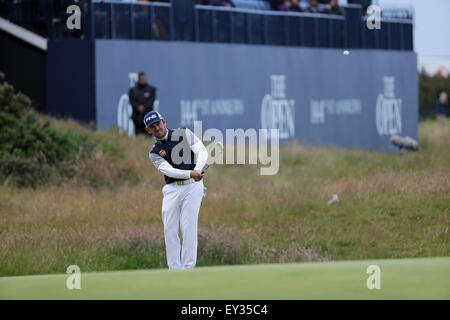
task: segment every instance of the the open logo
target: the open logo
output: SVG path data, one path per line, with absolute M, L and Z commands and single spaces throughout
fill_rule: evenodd
M 285 75 L 271 75 L 271 94 L 266 94 L 262 100 L 261 113 L 261 125 L 262 129 L 279 129 L 279 138 L 284 139 L 293 138 L 295 133 L 294 114 L 295 100 L 286 98 L 286 85 L 285 83 L 286 79 Z
M 128 93 L 123 93 L 119 100 L 117 115 L 117 124 L 119 128 L 121 133 L 125 132 L 130 136 L 135 136 L 135 127 L 133 122 L 131 118 L 133 110 L 131 105 L 129 101 L 129 97 Z M 129 83 L 129 89 L 135 86 L 138 80 L 138 73 L 128 73 Z M 153 107 L 153 111 L 158 111 L 159 100 L 155 100 Z

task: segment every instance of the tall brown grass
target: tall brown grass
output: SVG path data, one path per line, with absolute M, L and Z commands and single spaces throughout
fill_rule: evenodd
M 258 165 L 216 165 L 209 170 L 205 178 L 207 193 L 200 210 L 198 265 L 261 263 L 428 256 L 449 256 L 450 158 L 450 123 L 445 127 L 438 127 L 434 121 L 420 123 L 419 134 L 422 149 L 415 153 L 384 153 L 360 150 L 346 150 L 333 147 L 311 148 L 295 142 L 281 147 L 280 172 L 273 176 L 260 176 Z M 163 179 L 148 159 L 148 151 L 153 142 L 147 137 L 128 138 L 114 131 L 93 133 L 100 140 L 123 146 L 126 154 L 100 153 L 77 165 L 74 179 L 63 179 L 52 185 L 35 189 L 20 189 L 7 185 L 0 186 L 0 276 L 65 272 L 68 265 L 76 264 L 86 271 L 165 267 L 165 253 L 161 209 Z M 91 132 L 73 121 L 55 121 L 58 125 Z M 340 202 L 329 206 L 327 202 L 335 192 L 340 196 Z

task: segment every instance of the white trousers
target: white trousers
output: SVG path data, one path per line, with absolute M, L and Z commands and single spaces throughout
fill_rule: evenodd
M 204 192 L 203 180 L 186 185 L 168 184 L 164 186 L 162 190 L 164 196 L 162 206 L 162 218 L 164 226 L 164 230 L 167 260 L 169 269 L 186 269 L 195 267 L 197 258 L 198 216 Z M 183 242 L 182 249 L 179 236 L 179 226 L 181 230 Z

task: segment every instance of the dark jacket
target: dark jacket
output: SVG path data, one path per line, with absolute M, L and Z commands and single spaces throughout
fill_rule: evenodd
M 147 84 L 141 85 L 136 83 L 136 86 L 130 89 L 129 94 L 130 103 L 133 109 L 133 114 L 137 113 L 138 106 L 142 104 L 145 108 L 144 114 L 153 110 L 153 105 L 156 98 L 156 88 Z
M 224 6 L 228 4 L 229 5 L 232 7 L 235 7 L 235 5 L 232 0 L 214 0 L 209 3 L 213 6 Z
M 447 107 L 448 109 L 448 105 L 443 103 L 438 99 L 435 104 L 434 109 L 435 107 L 435 113 L 438 114 L 444 114 L 444 115 L 448 112 Z
M 341 15 L 342 15 L 342 8 L 339 6 L 335 6 L 327 5 L 326 7 L 326 11 L 328 14 Z
M 168 128 L 168 139 L 163 141 L 157 140 L 151 149 L 149 153 L 150 158 L 153 161 L 151 153 L 152 154 L 158 155 L 167 161 L 171 165 L 176 169 L 185 170 L 194 170 L 196 165 L 195 160 L 195 156 L 190 148 L 185 135 L 183 133 L 187 129 L 183 128 L 173 130 Z M 172 149 L 176 147 L 180 143 L 186 143 L 186 148 L 179 147 L 179 151 L 178 156 L 183 159 L 183 150 L 189 150 L 189 159 L 188 163 L 180 162 L 182 163 L 175 163 L 172 159 Z M 164 175 L 164 178 L 167 185 L 175 181 L 179 181 L 184 179 L 177 179 Z M 172 137 L 175 130 L 177 131 L 175 136 L 179 138 L 177 139 Z M 180 134 L 179 130 L 183 130 Z

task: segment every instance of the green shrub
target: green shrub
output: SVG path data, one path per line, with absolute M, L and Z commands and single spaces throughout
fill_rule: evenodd
M 34 186 L 47 182 L 50 176 L 50 166 L 64 176 L 70 176 L 73 172 L 70 165 L 61 165 L 90 155 L 98 144 L 90 140 L 88 134 L 59 129 L 51 125 L 50 121 L 41 123 L 32 109 L 30 99 L 21 93 L 15 94 L 12 85 L 5 83 L 0 85 L 0 176 L 3 180 L 7 179 L 20 186 Z
M 20 187 L 35 187 L 41 184 L 47 183 L 50 176 L 49 167 L 41 164 L 38 160 L 34 158 L 26 159 L 10 155 L 5 155 L 0 158 L 0 176 L 2 181 L 11 183 Z
M 57 183 L 74 178 L 73 183 L 80 183 L 94 188 L 118 186 L 127 183 L 134 185 L 139 182 L 138 170 L 133 162 L 127 161 L 124 145 L 119 143 L 121 136 L 117 126 L 106 132 L 94 132 L 67 128 L 49 120 L 45 121 L 41 120 L 37 113 L 32 110 L 30 99 L 20 93 L 15 94 L 12 85 L 5 83 L 0 85 L 0 183 L 14 184 L 20 187 L 35 187 L 48 183 Z

